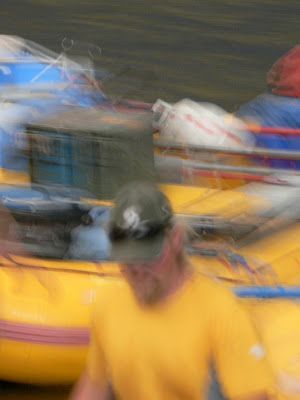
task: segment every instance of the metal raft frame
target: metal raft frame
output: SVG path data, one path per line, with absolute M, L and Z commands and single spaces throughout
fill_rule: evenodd
M 250 158 L 256 158 L 262 161 L 266 161 L 270 159 L 283 160 L 300 161 L 300 151 L 278 150 L 261 148 L 247 149 L 235 149 L 207 146 L 176 144 L 161 139 L 154 142 L 155 146 L 159 149 L 170 153 L 175 152 L 176 156 L 167 155 L 161 156 L 156 156 L 157 163 L 162 165 L 168 163 L 168 167 L 173 167 L 179 170 L 184 174 L 188 172 L 205 177 L 221 178 L 226 179 L 240 179 L 251 182 L 260 182 L 272 184 L 295 186 L 300 186 L 300 171 L 283 168 L 278 169 L 260 166 L 240 166 L 215 162 L 201 161 L 201 155 L 211 156 L 211 160 L 215 160 L 218 155 L 236 156 Z M 270 299 L 283 298 L 294 300 L 300 300 L 300 286 L 237 286 L 231 289 L 240 298 Z M 295 129 L 280 127 L 262 127 L 256 126 L 248 128 L 253 134 L 278 135 L 285 137 L 300 137 L 300 129 Z M 185 159 L 178 157 L 178 151 L 182 151 L 182 154 L 190 156 L 190 159 Z M 195 155 L 199 156 L 200 162 L 192 159 Z
M 156 161 L 158 165 L 163 165 L 180 170 L 183 175 L 190 174 L 206 177 L 226 179 L 241 179 L 246 181 L 259 182 L 284 185 L 295 185 L 295 179 L 299 178 L 300 185 L 300 172 L 291 169 L 283 168 L 274 168 L 259 166 L 241 166 L 214 161 L 218 156 L 222 155 L 229 156 L 226 161 L 237 156 L 246 158 L 259 159 L 263 163 L 271 159 L 289 161 L 300 161 L 300 151 L 278 150 L 261 148 L 247 149 L 235 149 L 212 146 L 188 145 L 166 141 L 166 140 L 159 139 L 154 141 L 154 145 L 159 149 L 165 151 L 165 155 L 162 156 L 156 155 Z M 286 137 L 295 136 L 300 138 L 300 129 L 295 129 L 280 127 L 250 127 L 249 131 L 256 135 L 262 134 L 271 135 L 278 135 Z M 188 156 L 188 159 L 184 159 L 172 154 L 179 151 Z M 202 161 L 200 156 L 205 156 L 206 160 Z M 287 178 L 293 177 L 293 183 Z M 196 156 L 200 158 L 198 161 L 193 158 Z M 208 156 L 212 161 L 207 161 Z

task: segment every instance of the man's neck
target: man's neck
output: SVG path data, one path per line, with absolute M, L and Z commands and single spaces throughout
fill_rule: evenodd
M 170 297 L 176 294 L 187 282 L 191 280 L 194 275 L 195 270 L 194 267 L 189 263 L 187 262 L 183 265 L 177 266 L 177 268 L 174 268 L 174 274 L 170 278 L 169 284 L 166 291 L 164 297 L 163 295 L 162 301 L 166 300 Z

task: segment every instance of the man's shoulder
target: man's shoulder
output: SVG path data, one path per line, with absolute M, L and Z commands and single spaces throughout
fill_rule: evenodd
M 219 289 L 223 289 L 224 291 L 224 284 L 219 280 L 206 274 L 201 271 L 196 271 L 194 275 L 194 286 L 197 287 L 201 288 L 207 291 L 212 292 L 218 291 Z
M 195 276 L 194 283 L 194 293 L 199 296 L 203 299 L 207 300 L 207 304 L 210 304 L 212 307 L 227 304 L 227 305 L 236 303 L 236 298 L 228 286 L 227 288 L 225 283 L 206 276 L 201 273 L 202 272 L 197 272 Z
M 97 285 L 96 294 L 96 298 L 109 297 L 114 296 L 118 291 L 118 293 L 122 292 L 126 290 L 128 286 L 123 278 L 118 276 L 113 276 L 109 277 L 101 277 Z
M 110 307 L 119 303 L 122 304 L 125 298 L 130 296 L 130 291 L 125 281 L 120 277 L 111 277 L 109 278 L 102 278 L 98 283 L 96 290 L 96 296 L 95 301 L 96 309 L 101 309 L 105 308 Z
M 244 117 L 249 115 L 256 114 L 260 115 L 264 117 L 266 113 L 267 115 L 271 112 L 272 116 L 275 111 L 278 112 L 282 111 L 291 112 L 295 111 L 299 112 L 300 102 L 300 98 L 287 97 L 271 94 L 273 93 L 263 93 L 254 98 L 248 102 L 240 106 L 236 113 L 236 115 L 240 117 Z

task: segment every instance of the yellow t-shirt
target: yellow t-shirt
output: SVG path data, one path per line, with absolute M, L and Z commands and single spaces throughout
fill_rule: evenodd
M 265 358 L 264 351 L 249 320 L 246 312 L 238 303 L 232 294 L 220 285 L 198 274 L 162 304 L 145 307 L 139 305 L 127 284 L 121 280 L 109 283 L 98 293 L 88 360 L 87 370 L 91 380 L 100 384 L 108 381 L 112 383 L 118 399 L 129 400 L 198 400 L 205 397 L 209 381 L 210 365 L 214 364 L 223 392 L 227 398 L 237 398 L 264 391 L 270 391 L 273 384 L 273 378 Z

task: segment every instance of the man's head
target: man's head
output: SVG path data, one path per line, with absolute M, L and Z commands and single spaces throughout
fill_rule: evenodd
M 109 228 L 112 245 L 112 258 L 121 264 L 123 274 L 140 302 L 147 303 L 154 303 L 166 295 L 178 273 L 180 269 L 178 263 L 183 250 L 183 232 L 174 221 L 172 209 L 169 200 L 154 184 L 142 182 L 134 182 L 127 185 L 120 190 L 115 200 L 115 206 L 112 212 Z
M 278 60 L 274 64 L 271 68 L 267 75 L 267 83 L 273 94 L 284 96 L 300 98 L 300 45 L 297 45 L 285 54 Z

